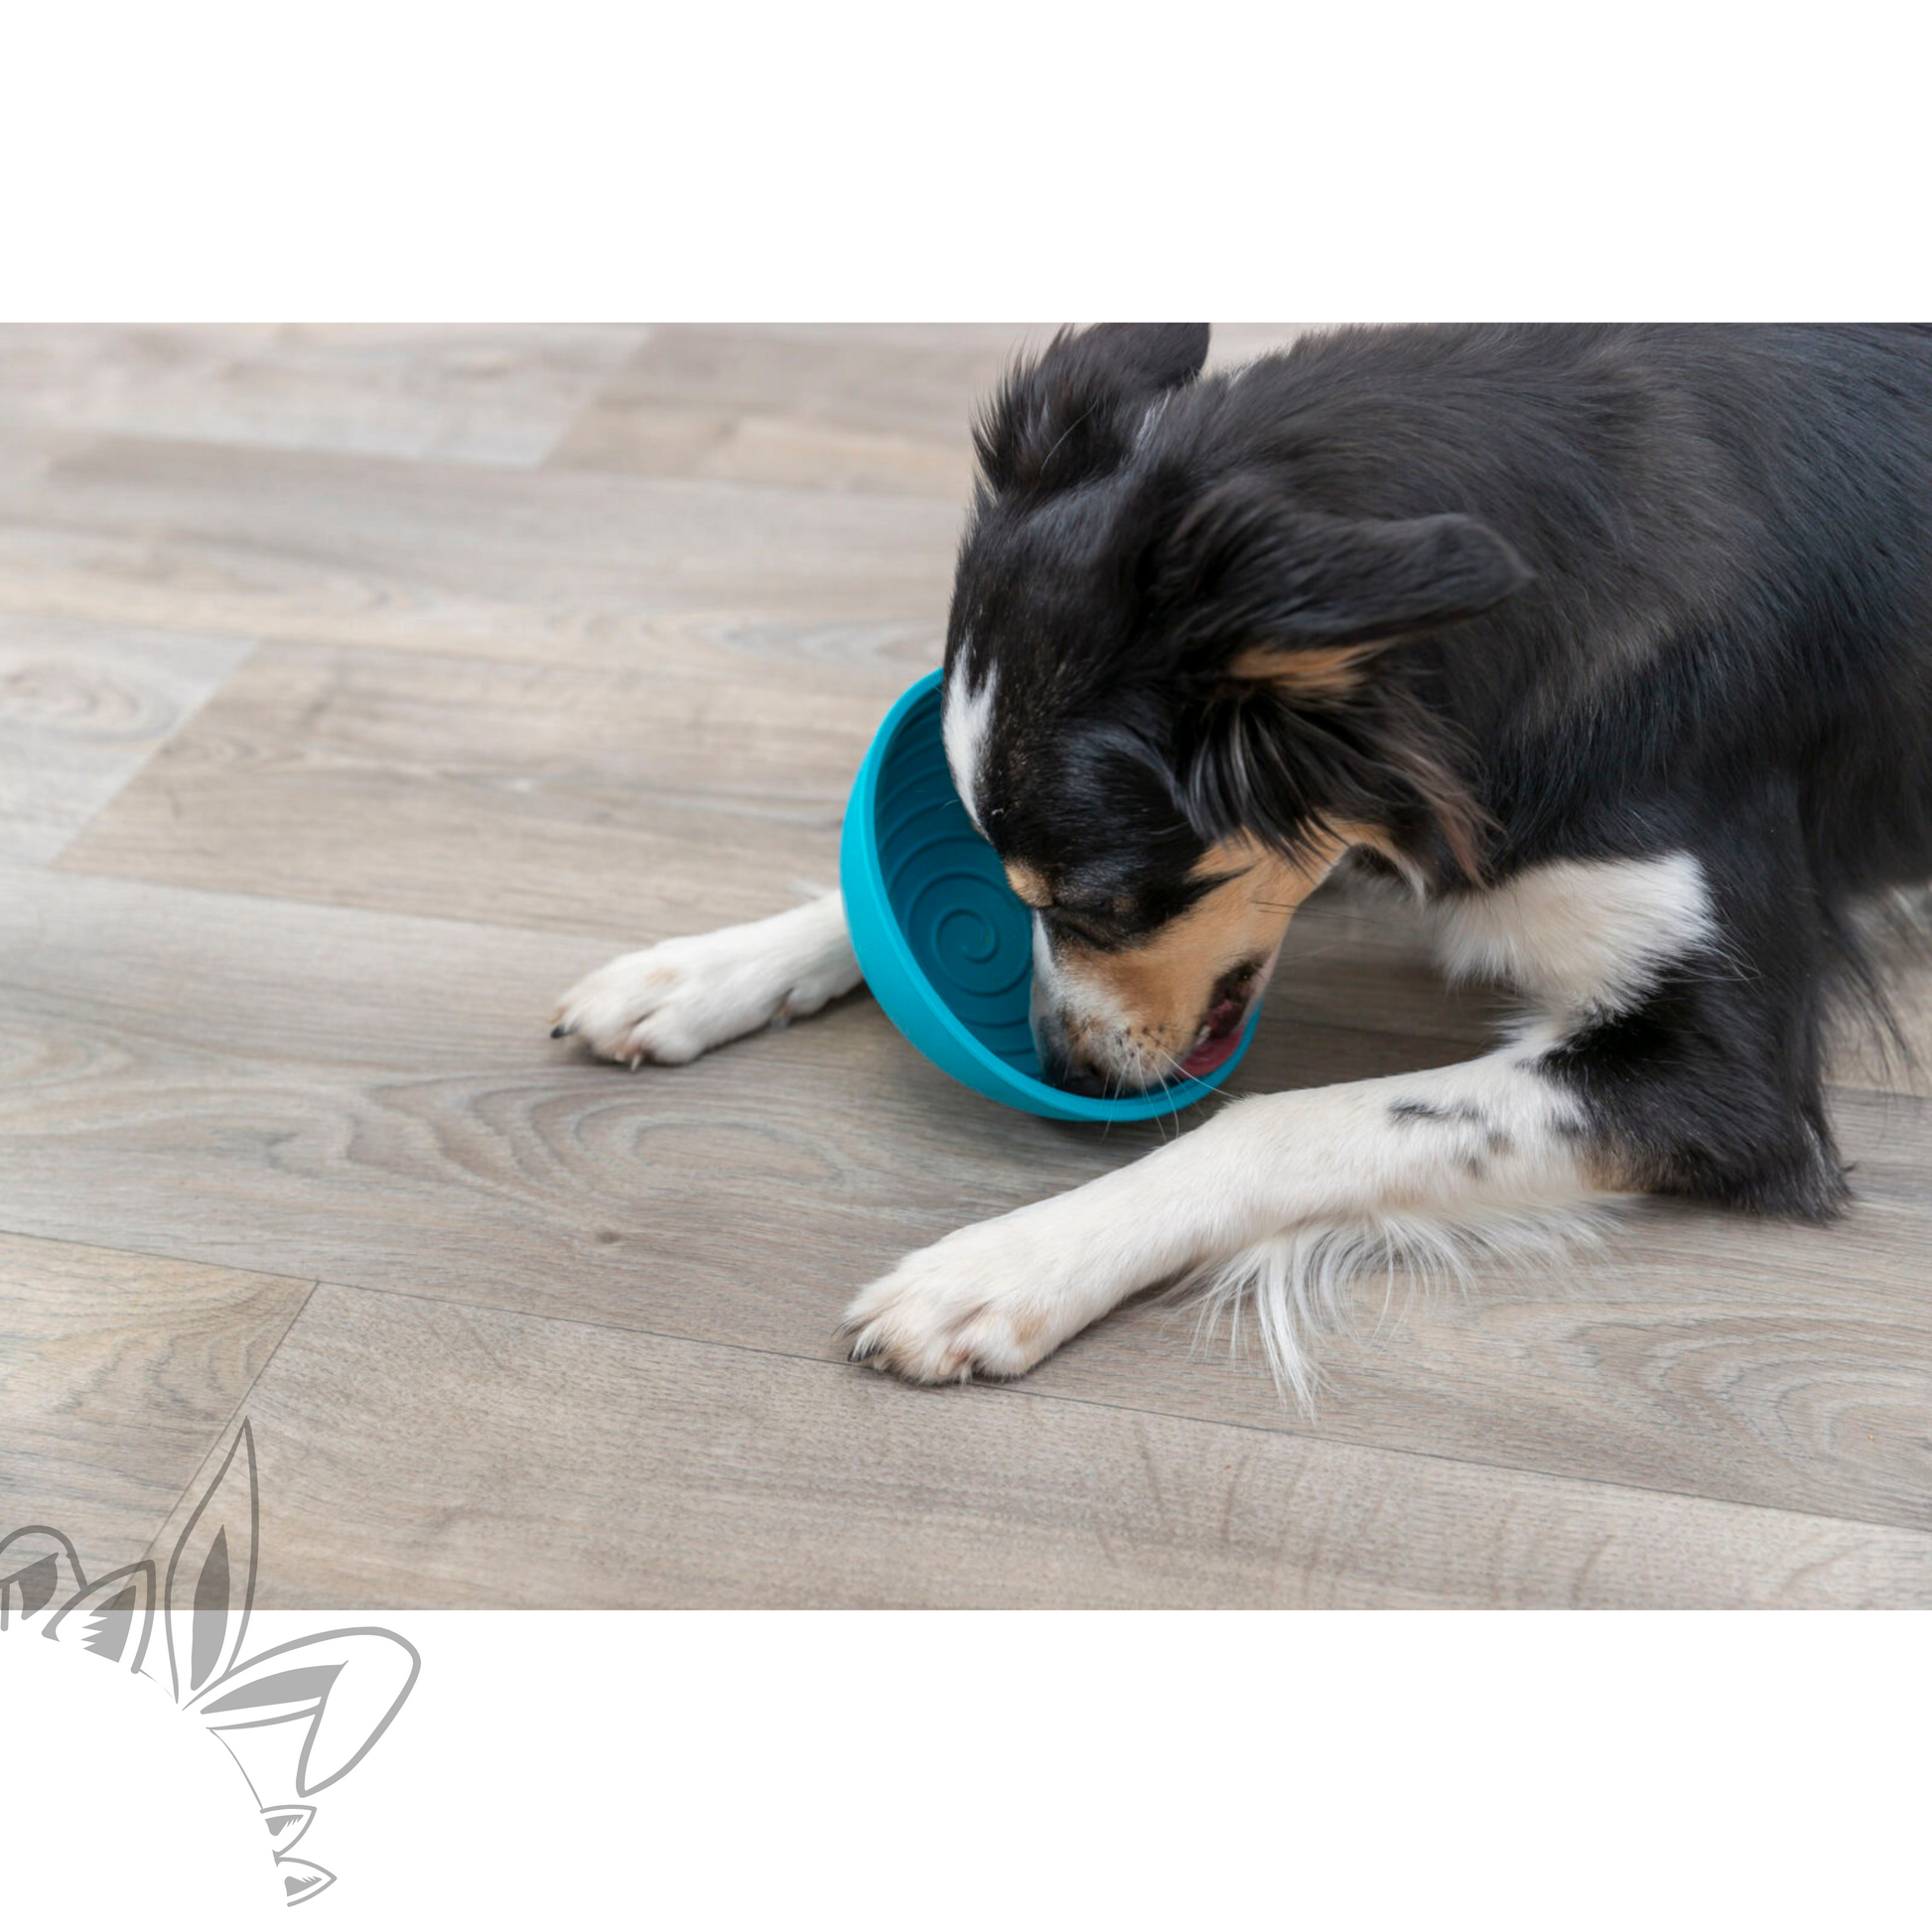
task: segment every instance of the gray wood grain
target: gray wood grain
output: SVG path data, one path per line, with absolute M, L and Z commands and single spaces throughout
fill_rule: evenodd
M 648 334 L 635 327 L 460 327 L 281 326 L 128 328 L 0 326 L 0 425 L 31 424 L 215 443 L 318 450 L 443 462 L 530 465 L 546 456 L 587 401 Z
M 962 508 L 932 499 L 538 470 L 515 471 L 24 429 L 0 439 L 0 610 L 300 640 L 326 640 L 535 661 L 630 665 L 659 637 L 759 665 L 777 636 L 826 640 L 828 621 L 858 627 L 857 642 L 817 650 L 826 671 L 869 658 L 910 623 L 935 641 L 942 628 Z
M 892 331 L 855 328 L 807 335 L 753 329 L 658 328 L 580 413 L 550 461 L 565 467 L 848 489 L 907 491 L 963 505 L 972 490 L 971 419 L 978 401 L 997 385 L 1013 348 L 1031 332 L 991 333 L 970 341 L 911 339 Z
M 941 1394 L 897 1388 L 857 1370 L 324 1285 L 249 1397 L 262 1499 L 259 1601 L 273 1607 L 1166 1606 L 1923 1606 L 1932 1602 L 1932 1536 L 1339 1446 L 986 1388 Z M 168 1549 L 200 1483 L 155 1548 Z
M 622 672 L 269 644 L 229 680 L 195 730 L 170 744 L 138 791 L 104 814 L 67 853 L 67 867 L 198 886 L 625 936 L 761 916 L 837 884 L 838 834 L 849 784 L 886 705 L 883 699 L 821 691 L 795 669 L 789 678 L 693 677 L 670 661 Z
M 866 998 L 682 1068 L 629 1073 L 584 1062 L 541 1035 L 551 993 L 605 949 L 595 940 L 33 872 L 9 876 L 0 908 L 0 1225 L 825 1360 L 844 1300 L 910 1245 L 1103 1172 L 1156 1143 L 1156 1127 L 1100 1134 L 1020 1116 L 957 1089 L 909 1050 Z M 1255 1363 L 1188 1359 L 1188 1323 L 1153 1305 L 1123 1311 L 1036 1371 L 1028 1388 L 1267 1430 L 1897 1524 L 1932 1527 L 1932 1107 L 1916 1099 L 1845 1093 L 1840 1124 L 1859 1167 L 1860 1205 L 1840 1228 L 1811 1231 L 1648 1204 L 1602 1250 L 1536 1271 L 1478 1273 L 1465 1299 L 1421 1306 L 1377 1335 L 1371 1295 L 1359 1336 L 1326 1351 L 1334 1385 L 1311 1422 L 1284 1410 Z M 1255 1050 L 1257 1086 L 1353 1077 L 1459 1056 L 1460 1041 L 1269 1021 Z
M 248 653 L 246 640 L 105 627 L 61 619 L 0 616 L 0 858 L 49 861 L 134 776 L 155 751 Z
M 230 1419 L 310 1292 L 313 1284 L 143 1255 L 0 1235 L 0 1536 L 31 1522 L 51 1525 L 72 1539 L 88 1576 L 136 1561 Z

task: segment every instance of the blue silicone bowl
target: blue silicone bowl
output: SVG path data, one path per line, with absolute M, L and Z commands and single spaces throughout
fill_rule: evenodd
M 1259 1005 L 1235 1052 L 1209 1075 L 1124 1098 L 1098 1099 L 1064 1091 L 1041 1080 L 1030 1028 L 1033 912 L 1010 889 L 995 851 L 976 831 L 951 781 L 941 737 L 941 672 L 934 671 L 911 686 L 891 710 L 861 765 L 845 814 L 841 851 L 841 884 L 851 936 L 866 980 L 887 1014 L 904 1036 L 941 1070 L 985 1096 L 1047 1118 L 1080 1121 L 1142 1120 L 1171 1114 L 1204 1097 L 1227 1078 L 1251 1044 Z

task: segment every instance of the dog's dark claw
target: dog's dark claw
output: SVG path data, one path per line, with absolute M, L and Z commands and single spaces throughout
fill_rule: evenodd
M 550 1036 L 554 1039 L 568 1036 L 576 1030 L 568 1024 L 559 1024 L 551 1030 Z
M 866 1361 L 879 1352 L 880 1344 L 876 1341 L 869 1344 L 856 1343 L 848 1353 L 847 1360 L 851 1363 L 860 1363 Z

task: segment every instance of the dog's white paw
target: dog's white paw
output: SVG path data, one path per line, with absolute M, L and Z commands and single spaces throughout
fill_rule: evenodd
M 576 1036 L 599 1056 L 635 1065 L 647 1060 L 670 1065 L 689 1061 L 709 1047 L 765 1023 L 772 1015 L 759 1010 L 760 1001 L 731 996 L 724 982 L 732 976 L 729 960 L 708 961 L 701 941 L 675 939 L 616 959 L 581 980 L 561 1001 L 554 1016 L 553 1036 Z
M 1025 1210 L 962 1229 L 904 1258 L 893 1272 L 861 1293 L 848 1309 L 837 1333 L 850 1344 L 849 1358 L 920 1383 L 1012 1378 L 1025 1373 L 1090 1319 L 1089 1298 L 1074 1292 L 1078 1263 L 1062 1242 L 1043 1237 L 1037 1210 Z
M 618 958 L 589 975 L 566 994 L 553 1015 L 553 1036 L 576 1036 L 600 1056 L 626 1064 L 681 1064 L 720 1044 L 775 1022 L 807 1016 L 859 983 L 837 896 L 773 917 L 705 934 L 674 938 Z

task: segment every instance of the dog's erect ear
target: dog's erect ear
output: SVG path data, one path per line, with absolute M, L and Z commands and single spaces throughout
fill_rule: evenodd
M 1049 371 L 1056 365 L 1088 371 L 1100 378 L 1114 380 L 1127 390 L 1161 391 L 1180 386 L 1199 376 L 1209 347 L 1210 330 L 1207 324 L 1169 323 L 1165 324 L 1099 324 L 1073 336 L 1062 332 L 1040 361 L 1041 371 Z
M 1366 658 L 1390 642 L 1484 613 L 1527 584 L 1532 574 L 1508 543 L 1481 522 L 1459 513 L 1399 520 L 1341 518 L 1291 508 L 1261 479 L 1239 478 L 1215 487 L 1192 506 L 1149 555 L 1143 590 L 1184 669 L 1303 683 L 1311 697 L 1340 695 L 1352 687 Z
M 1062 331 L 1035 361 L 1017 363 L 975 427 L 975 445 L 986 483 L 995 491 L 1060 488 L 1119 465 L 1132 446 L 1132 422 L 1160 395 L 1196 379 L 1204 363 L 1210 337 L 1207 324 L 1103 324 L 1078 332 Z

